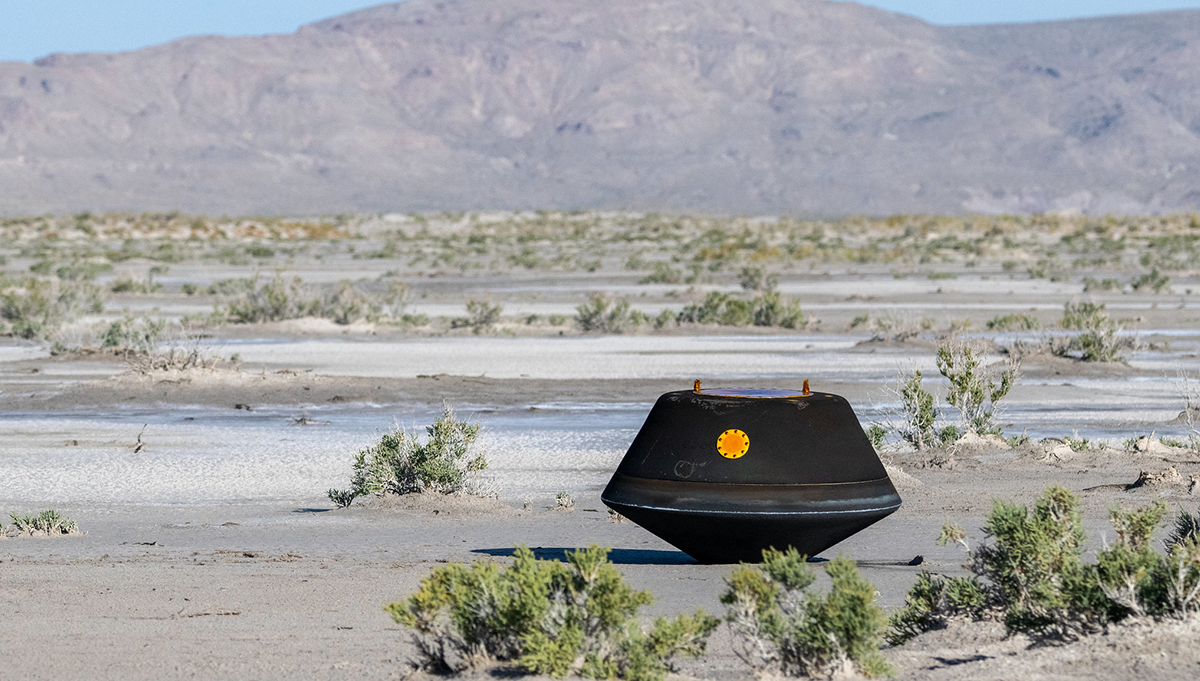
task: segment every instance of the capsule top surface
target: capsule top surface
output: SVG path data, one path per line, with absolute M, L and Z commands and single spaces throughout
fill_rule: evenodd
M 824 392 L 804 396 L 792 391 L 715 389 L 666 393 L 658 399 L 617 470 L 624 475 L 650 479 L 739 484 L 823 484 L 855 482 L 885 478 L 886 473 L 847 400 Z
M 776 399 L 798 397 L 804 397 L 802 391 L 771 389 L 716 388 L 693 391 L 693 393 L 702 395 L 745 398 L 750 399 Z

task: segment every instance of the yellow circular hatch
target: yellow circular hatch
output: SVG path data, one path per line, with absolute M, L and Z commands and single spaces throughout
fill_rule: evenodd
M 731 459 L 737 459 L 743 456 L 747 453 L 749 446 L 749 437 L 744 431 L 737 429 L 730 429 L 723 432 L 717 439 L 717 450 L 723 457 Z

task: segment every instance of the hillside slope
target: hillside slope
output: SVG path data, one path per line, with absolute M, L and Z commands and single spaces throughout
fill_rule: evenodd
M 0 213 L 125 209 L 169 209 L 230 214 L 495 208 L 617 208 L 755 213 L 852 213 L 1081 210 L 1093 212 L 1151 212 L 1200 209 L 1200 10 L 1039 24 L 946 28 L 851 3 L 799 0 L 410 0 L 319 22 L 292 34 L 250 38 L 193 37 L 125 54 L 52 55 L 33 64 L 0 62 Z

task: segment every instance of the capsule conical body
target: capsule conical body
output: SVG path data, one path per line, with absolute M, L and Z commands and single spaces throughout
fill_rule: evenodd
M 760 562 L 763 549 L 794 547 L 805 555 L 813 556 L 896 511 L 902 502 L 848 402 L 839 396 L 823 393 L 803 394 L 780 391 L 715 389 L 671 392 L 660 396 L 601 497 L 605 504 L 698 560 L 705 563 Z

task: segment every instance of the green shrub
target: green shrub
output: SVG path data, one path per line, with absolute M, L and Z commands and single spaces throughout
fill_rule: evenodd
M 1085 293 L 1096 291 L 1101 291 L 1122 292 L 1123 286 L 1119 280 L 1112 278 L 1106 278 L 1102 280 L 1098 280 L 1092 277 L 1085 277 L 1083 280 L 1084 287 L 1083 289 Z
M 727 607 L 727 617 L 735 637 L 735 652 L 757 671 L 776 671 L 795 676 L 828 676 L 855 670 L 868 677 L 887 675 L 891 670 L 878 652 L 887 621 L 882 611 L 875 603 L 875 587 L 861 577 L 853 561 L 840 556 L 824 568 L 833 581 L 829 594 L 815 594 L 808 589 L 816 579 L 804 558 L 794 548 L 784 551 L 764 550 L 762 566 L 741 565 L 726 580 L 729 589 L 720 599 Z
M 1041 329 L 1041 324 L 1037 318 L 1029 315 L 1016 313 L 1016 314 L 999 315 L 988 321 L 986 325 L 988 330 L 1003 331 L 1029 331 Z
M 1028 274 L 1031 279 L 1048 279 L 1053 282 L 1057 282 L 1064 281 L 1069 278 L 1069 272 L 1064 264 L 1055 257 L 1051 257 L 1039 259 L 1036 264 L 1027 270 Z
M 919 450 L 934 445 L 936 440 L 933 426 L 937 418 L 934 396 L 922 387 L 922 372 L 915 369 L 911 375 L 903 378 L 899 389 L 903 422 L 898 429 L 900 436 Z
M 879 424 L 870 424 L 865 432 L 873 447 L 877 452 L 881 451 L 884 445 L 887 433 L 887 429 Z
M 722 316 L 722 312 L 729 298 L 727 294 L 716 291 L 710 291 L 702 303 L 685 306 L 677 316 L 677 322 L 682 323 L 713 324 L 719 323 Z
M 357 452 L 353 462 L 353 475 L 350 490 L 328 489 L 328 497 L 339 506 L 348 506 L 356 497 L 366 495 L 405 494 L 429 491 L 445 494 L 475 493 L 475 474 L 487 468 L 487 459 L 475 446 L 481 426 L 459 420 L 451 407 L 447 405 L 432 425 L 426 427 L 427 440 L 423 443 L 416 434 L 397 429 L 384 434 L 377 444 Z
M 928 318 L 918 319 L 903 316 L 883 315 L 875 318 L 872 324 L 874 332 L 872 340 L 881 341 L 903 342 L 918 336 L 924 331 L 931 329 L 933 325 L 933 320 Z
M 19 282 L 0 282 L 0 318 L 10 322 L 13 335 L 28 339 L 45 338 L 62 325 L 84 312 L 99 312 L 104 308 L 100 291 L 96 286 L 84 281 L 43 280 L 29 278 Z
M 320 297 L 309 292 L 298 277 L 288 280 L 278 274 L 270 281 L 258 287 L 257 279 L 249 280 L 248 290 L 244 280 L 223 280 L 228 283 L 227 290 L 243 290 L 223 308 L 218 304 L 215 311 L 229 321 L 236 323 L 256 323 L 287 320 L 320 315 L 322 304 Z
M 216 281 L 208 287 L 207 292 L 211 295 L 221 295 L 230 296 L 253 292 L 257 287 L 257 278 L 228 278 Z
M 502 310 L 502 305 L 498 304 L 493 305 L 487 301 L 471 299 L 467 301 L 466 306 L 468 317 L 452 320 L 451 324 L 452 328 L 469 327 L 477 334 L 487 330 L 500 321 Z
M 1170 534 L 1163 544 L 1169 551 L 1173 551 L 1175 547 L 1190 542 L 1194 542 L 1200 538 L 1200 510 L 1194 515 L 1185 510 L 1180 510 L 1175 521 Z
M 887 639 L 890 644 L 899 645 L 926 631 L 943 628 L 951 621 L 963 619 L 979 619 L 984 613 L 988 605 L 987 593 L 983 585 L 973 577 L 947 577 L 921 570 L 916 583 L 907 594 L 905 605 L 890 617 Z
M 613 300 L 601 293 L 592 293 L 587 302 L 577 307 L 576 323 L 583 332 L 597 331 L 605 333 L 621 333 L 629 329 L 633 324 L 630 311 L 630 304 L 625 299 Z
M 1106 314 L 1104 304 L 1097 304 L 1090 302 L 1068 302 L 1064 308 L 1064 314 L 1060 324 L 1062 328 L 1082 332 L 1066 341 L 1051 344 L 1055 355 L 1076 357 L 1084 361 L 1112 362 L 1122 360 L 1121 351 L 1130 345 L 1116 337 L 1121 327 Z
M 764 268 L 758 267 L 744 267 L 739 276 L 739 282 L 742 288 L 747 291 L 754 292 L 770 293 L 775 291 L 778 285 L 778 275 L 773 273 L 768 273 Z
M 341 281 L 332 288 L 325 298 L 318 314 L 323 317 L 331 319 L 338 325 L 348 325 L 365 318 L 370 319 L 376 318 L 381 309 L 379 304 L 374 298 L 359 291 L 348 281 Z
M 592 678 L 619 678 L 637 681 L 662 681 L 677 655 L 700 656 L 719 621 L 699 610 L 693 617 L 657 618 L 649 631 L 643 631 L 635 622 L 638 609 L 653 602 L 650 592 L 633 590 L 607 558 L 608 549 L 593 547 L 566 552 L 566 562 L 538 560 L 527 547 L 517 546 L 512 565 L 504 570 L 488 560 L 469 565 L 453 564 L 434 568 L 411 597 L 384 607 L 396 622 L 412 629 L 419 656 L 417 665 L 433 672 L 455 672 L 493 660 L 511 662 L 524 671 L 561 678 L 573 672 Z
M 73 281 L 82 280 L 90 281 L 96 278 L 99 274 L 107 272 L 112 270 L 112 265 L 107 262 L 101 262 L 81 260 L 77 260 L 71 264 L 59 267 L 55 271 L 56 276 L 60 279 Z
M 660 330 L 676 322 L 676 315 L 668 309 L 664 309 L 655 317 L 653 321 L 655 328 Z
M 14 512 L 10 514 L 15 530 L 21 534 L 43 533 L 49 535 L 64 535 L 78 533 L 78 527 L 76 521 L 62 516 L 56 511 L 51 509 L 43 511 L 37 514 L 22 515 Z
M 1089 439 L 1076 436 L 1064 435 L 1063 440 L 1070 448 L 1074 452 L 1082 452 L 1090 450 L 1093 445 Z
M 1008 393 L 1016 381 L 1019 371 L 1019 363 L 1012 357 L 998 379 L 990 368 L 984 365 L 985 350 L 976 343 L 952 337 L 938 344 L 936 360 L 940 373 L 950 381 L 950 388 L 945 401 L 959 411 L 961 424 L 965 430 L 981 434 L 999 434 L 1000 430 L 993 420 L 1000 402 Z
M 671 267 L 668 263 L 659 261 L 653 263 L 653 272 L 639 280 L 638 284 L 649 284 L 653 283 L 676 284 L 682 282 L 685 277 L 681 271 Z
M 161 285 L 148 280 L 137 279 L 130 274 L 127 274 L 122 277 L 115 280 L 109 289 L 114 293 L 130 293 L 147 294 L 156 292 L 161 289 Z
M 1065 489 L 1053 486 L 1045 491 L 1032 509 L 1006 501 L 996 501 L 983 529 L 987 538 L 980 548 L 970 552 L 970 567 L 982 586 L 983 602 L 993 606 L 1009 630 L 1041 638 L 1068 639 L 1101 631 L 1109 624 L 1131 616 L 1182 617 L 1200 611 L 1200 542 L 1188 529 L 1194 527 L 1195 517 L 1182 512 L 1176 522 L 1176 533 L 1167 541 L 1168 553 L 1164 556 L 1153 550 L 1152 539 L 1167 510 L 1162 501 L 1138 510 L 1111 509 L 1110 518 L 1116 533 L 1115 540 L 1096 552 L 1097 562 L 1089 564 L 1082 560 L 1084 534 L 1077 498 Z M 923 627 L 918 606 L 904 622 L 913 628 L 893 632 L 905 636 Z M 958 527 L 942 531 L 961 538 L 966 535 Z M 928 586 L 922 584 L 913 598 L 919 602 Z
M 766 292 L 750 300 L 742 300 L 718 291 L 710 291 L 703 302 L 686 306 L 676 317 L 677 323 L 717 324 L 727 326 L 747 326 L 753 324 L 760 326 L 774 326 L 786 328 L 799 328 L 805 324 L 805 319 L 798 303 L 784 298 L 774 291 Z
M 127 316 L 120 319 L 113 321 L 101 336 L 101 348 L 117 348 L 145 354 L 153 353 L 157 349 L 160 338 L 166 326 L 165 321 L 160 319 L 138 318 Z
M 1153 268 L 1150 272 L 1142 275 L 1132 283 L 1133 290 L 1137 292 L 1145 292 L 1152 291 L 1155 293 L 1161 293 L 1166 289 L 1169 293 L 1170 277 L 1161 274 L 1157 268 Z
M 807 322 L 798 302 L 782 298 L 778 292 L 770 291 L 755 298 L 752 303 L 754 307 L 753 316 L 753 322 L 755 326 L 778 327 L 791 329 L 802 328 Z

